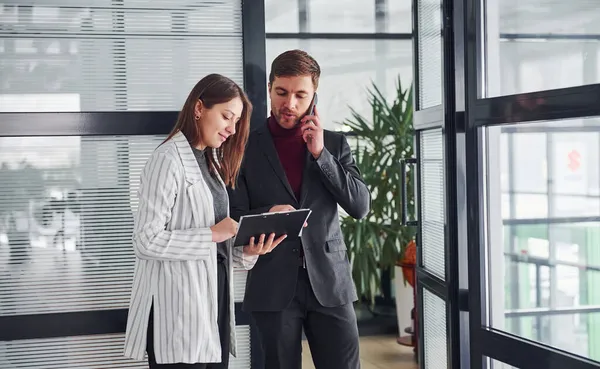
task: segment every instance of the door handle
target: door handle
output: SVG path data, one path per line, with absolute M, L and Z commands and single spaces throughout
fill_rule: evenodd
M 417 158 L 406 158 L 401 160 L 401 178 L 403 182 L 401 188 L 401 197 L 402 205 L 401 218 L 403 226 L 417 226 L 419 221 L 415 220 L 408 220 L 408 213 L 407 190 L 407 165 L 417 165 Z
M 466 312 L 470 311 L 469 310 L 469 293 L 468 289 L 459 289 L 458 300 L 459 311 Z

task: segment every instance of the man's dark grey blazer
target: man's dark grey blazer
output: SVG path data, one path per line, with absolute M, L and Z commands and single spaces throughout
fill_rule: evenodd
M 270 253 L 259 257 L 257 264 L 249 271 L 243 307 L 245 311 L 280 311 L 286 308 L 294 297 L 299 264 L 300 247 L 304 249 L 307 270 L 312 288 L 319 303 L 325 307 L 340 306 L 358 300 L 339 220 L 338 204 L 353 218 L 363 218 L 369 212 L 371 197 L 352 156 L 350 148 L 344 135 L 324 130 L 324 149 L 317 161 L 307 150 L 300 199 L 296 199 L 277 154 L 270 131 L 266 125 L 251 133 L 236 188 L 230 191 L 231 217 L 237 221 L 242 215 L 266 212 L 274 205 L 290 205 L 298 209 L 307 208 L 313 210 L 301 237 L 289 237 Z

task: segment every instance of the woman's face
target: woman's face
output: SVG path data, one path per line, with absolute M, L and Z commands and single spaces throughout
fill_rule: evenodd
M 199 100 L 196 106 L 195 113 L 199 118 L 197 122 L 201 139 L 200 148 L 203 149 L 206 147 L 219 148 L 228 138 L 236 133 L 236 125 L 240 118 L 243 110 L 243 103 L 240 97 L 236 97 L 229 101 L 221 104 L 215 104 L 212 108 L 208 109 Z

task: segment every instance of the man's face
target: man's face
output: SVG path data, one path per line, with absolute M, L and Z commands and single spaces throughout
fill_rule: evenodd
M 273 114 L 280 126 L 287 129 L 293 128 L 308 110 L 315 92 L 314 86 L 310 75 L 303 76 L 283 77 L 275 77 L 273 83 L 269 85 L 269 89 L 271 108 Z

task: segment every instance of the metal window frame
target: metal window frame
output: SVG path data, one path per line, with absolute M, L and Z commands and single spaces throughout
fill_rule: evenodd
M 76 136 L 145 135 L 168 135 L 177 117 L 178 111 L 108 111 L 110 112 L 12 113 L 0 113 L 0 137 Z M 7 316 L 0 316 L 0 341 L 118 333 L 125 332 L 128 309 L 114 309 L 110 310 Z M 244 87 L 254 107 L 252 118 L 252 128 L 262 125 L 266 119 L 266 82 L 264 1 L 243 1 L 242 1 Z M 251 356 L 252 368 L 262 368 L 264 363 L 258 333 L 249 313 L 242 311 L 242 303 L 235 303 L 236 325 L 250 325 L 251 335 Z M 78 325 L 72 324 L 75 319 Z
M 243 51 L 244 57 L 244 88 L 253 106 L 253 111 L 251 119 L 251 129 L 254 130 L 265 124 L 267 116 L 267 92 L 265 24 L 265 0 L 254 1 L 242 0 Z M 264 354 L 258 330 L 249 313 L 242 311 L 242 303 L 235 303 L 236 315 L 236 324 L 240 325 L 241 321 L 249 323 L 250 327 L 251 359 L 251 368 L 256 369 L 264 369 Z
M 413 40 L 413 33 L 381 33 L 377 32 L 373 33 L 320 33 L 302 32 L 294 33 L 270 32 L 265 35 L 267 39 L 299 39 L 303 40 L 312 39 L 343 40 Z

